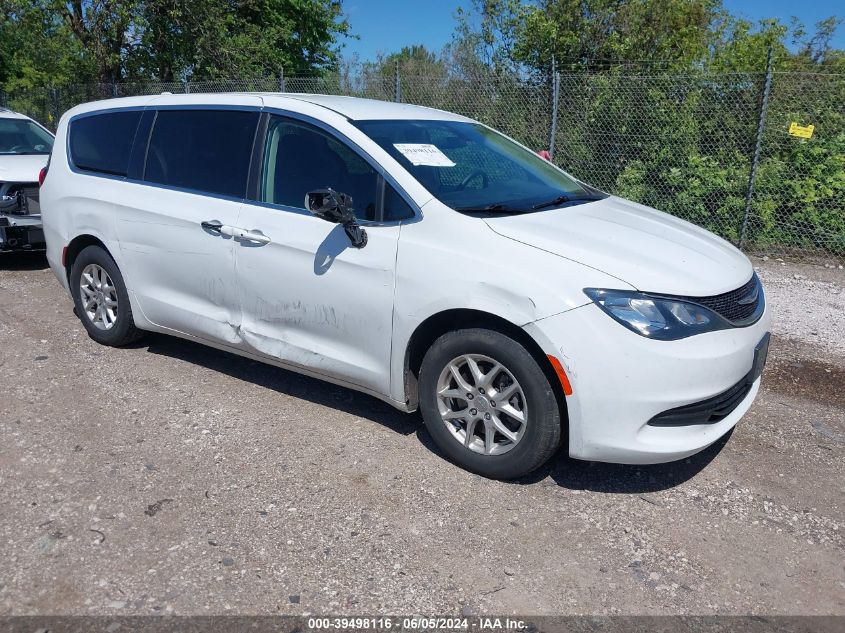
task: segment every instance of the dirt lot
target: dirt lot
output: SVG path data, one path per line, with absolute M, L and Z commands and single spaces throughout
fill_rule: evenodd
M 440 459 L 416 416 L 404 415 L 372 398 L 172 338 L 152 335 L 131 349 L 104 349 L 88 338 L 42 258 L 0 256 L 0 433 L 0 614 L 61 614 L 522 613 L 688 613 L 845 614 L 845 274 L 843 270 L 758 261 L 776 315 L 775 336 L 760 398 L 730 438 L 693 459 L 657 467 L 626 467 L 574 461 L 561 454 L 537 476 L 515 483 L 492 482 L 464 472 Z

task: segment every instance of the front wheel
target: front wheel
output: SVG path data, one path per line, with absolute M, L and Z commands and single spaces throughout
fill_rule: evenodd
M 511 479 L 530 473 L 548 460 L 558 448 L 561 435 L 561 422 L 557 398 L 548 378 L 532 355 L 519 343 L 497 331 L 474 328 L 450 332 L 437 339 L 424 357 L 419 376 L 420 406 L 427 429 L 438 446 L 454 462 L 467 470 L 495 479 Z

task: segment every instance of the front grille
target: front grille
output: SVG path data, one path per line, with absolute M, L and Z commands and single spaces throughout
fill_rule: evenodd
M 738 289 L 718 295 L 706 297 L 680 297 L 681 299 L 702 305 L 712 310 L 732 323 L 742 322 L 753 316 L 762 299 L 762 292 L 756 272 L 749 281 Z M 748 301 L 752 296 L 754 300 Z
M 648 421 L 648 425 L 665 427 L 670 426 L 682 426 L 708 424 L 714 424 L 729 416 L 748 394 L 753 384 L 753 375 L 750 373 L 741 380 L 723 393 L 699 402 L 671 409 L 658 414 Z

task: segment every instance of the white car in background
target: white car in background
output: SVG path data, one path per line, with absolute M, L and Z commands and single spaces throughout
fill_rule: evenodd
M 730 431 L 753 403 L 766 357 L 770 323 L 761 285 L 748 259 L 726 241 L 683 220 L 592 189 L 493 129 L 461 116 L 417 106 L 342 97 L 272 94 L 199 94 L 119 99 L 77 106 L 62 117 L 49 171 L 41 191 L 49 262 L 92 339 L 107 345 L 123 345 L 149 330 L 183 337 L 369 393 L 406 412 L 420 408 L 431 436 L 446 456 L 465 468 L 492 478 L 515 478 L 536 469 L 564 445 L 573 458 L 626 463 L 653 463 L 679 459 L 700 451 Z
M 39 178 L 47 163 L 53 145 L 54 137 L 48 130 L 27 116 L 0 107 L 0 251 L 17 250 L 37 250 L 45 248 L 44 236 L 41 224 L 39 197 Z

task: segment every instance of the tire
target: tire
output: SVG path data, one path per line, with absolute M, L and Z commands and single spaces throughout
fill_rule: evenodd
M 435 442 L 451 461 L 469 471 L 494 479 L 514 479 L 530 473 L 546 462 L 558 449 L 561 439 L 561 422 L 558 401 L 547 376 L 532 355 L 519 343 L 498 331 L 473 328 L 446 333 L 435 341 L 424 357 L 419 375 L 420 406 L 426 427 Z M 495 430 L 493 434 L 493 448 L 487 443 L 490 426 L 495 426 L 495 421 L 505 425 L 513 437 L 506 437 Z M 467 357 L 472 358 L 484 379 L 470 381 L 472 369 Z M 458 398 L 440 398 L 438 391 L 454 394 L 461 389 L 475 388 Z M 461 415 L 465 418 L 447 422 L 443 416 L 445 410 L 446 415 Z M 508 399 L 507 391 L 516 383 L 517 393 Z M 493 381 L 481 394 L 476 385 L 481 384 L 484 389 L 487 380 Z M 460 383 L 454 372 L 455 367 L 463 379 Z M 511 417 L 511 413 L 522 414 L 523 422 L 518 417 Z M 494 363 L 498 363 L 502 368 L 496 371 Z M 473 428 L 468 438 L 466 428 Z M 498 396 L 506 397 L 496 402 Z
M 108 253 L 101 247 L 93 245 L 83 249 L 74 260 L 69 277 L 71 291 L 77 315 L 91 338 L 101 344 L 109 346 L 122 346 L 138 340 L 144 334 L 135 325 L 124 280 L 117 265 Z M 111 311 L 107 314 L 105 323 L 96 308 L 92 309 L 96 317 L 90 316 L 90 311 L 86 307 L 85 292 L 82 287 L 84 282 L 89 290 L 98 291 L 100 286 L 107 291 L 100 293 L 97 299 L 98 305 L 103 304 L 108 300 Z M 101 277 L 96 274 L 102 270 L 108 277 Z M 99 284 L 110 280 L 111 284 Z M 116 305 L 110 305 L 116 300 Z

